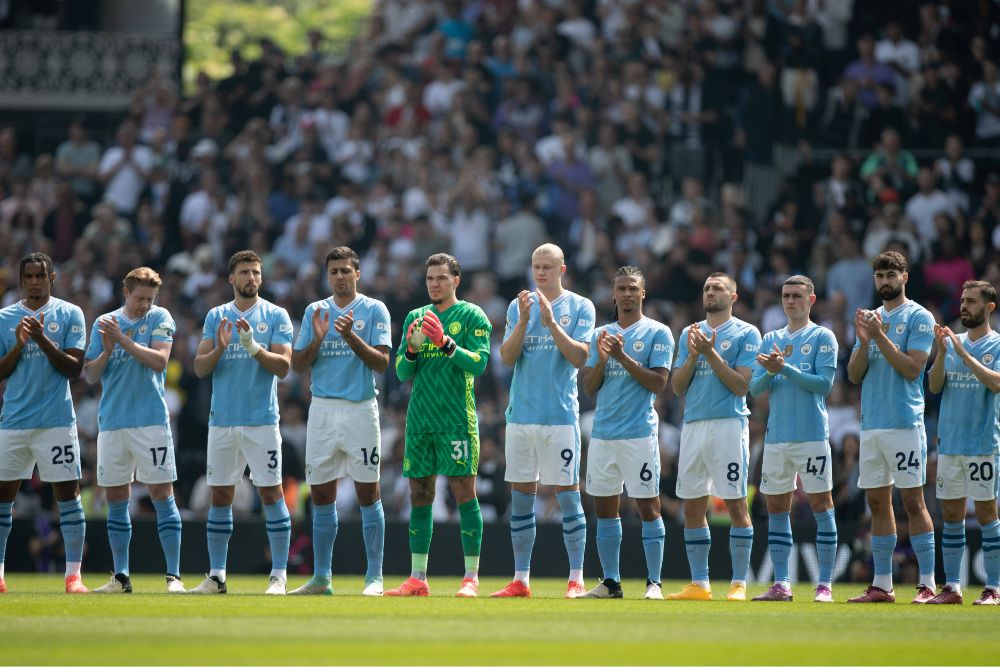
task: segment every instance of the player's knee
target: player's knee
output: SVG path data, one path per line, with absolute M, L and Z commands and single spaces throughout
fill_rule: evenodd
M 216 486 L 211 488 L 211 504 L 215 507 L 223 507 L 232 505 L 234 499 L 235 491 L 234 487 Z
M 358 483 L 356 486 L 356 495 L 361 506 L 368 506 L 374 504 L 380 497 L 378 483 Z
M 72 500 L 79 495 L 79 484 L 77 480 L 72 480 L 70 481 L 53 483 L 53 494 L 56 500 L 61 502 Z
M 998 519 L 998 512 L 996 500 L 983 502 L 975 501 L 975 511 L 978 522 L 982 525 L 987 525 L 992 523 Z M 961 520 L 961 518 L 954 520 L 956 521 Z
M 266 505 L 271 505 L 277 502 L 283 498 L 282 486 L 273 486 L 271 487 L 260 487 L 259 492 L 262 502 Z
M 151 499 L 155 501 L 162 501 L 166 500 L 173 495 L 173 489 L 172 484 L 167 483 L 165 484 L 152 484 L 148 485 L 149 494 Z
M 832 496 L 829 492 L 825 493 L 815 494 L 809 496 L 809 500 L 811 508 L 814 513 L 820 513 L 828 511 L 834 507 Z
M 918 489 L 919 493 L 903 493 L 903 503 L 906 511 L 909 516 L 922 513 L 926 511 L 926 507 L 922 492 L 922 489 Z

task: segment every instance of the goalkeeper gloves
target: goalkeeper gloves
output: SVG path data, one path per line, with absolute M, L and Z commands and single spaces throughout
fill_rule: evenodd
M 439 319 L 432 310 L 428 310 L 424 316 L 422 329 L 427 338 L 447 356 L 451 356 L 455 351 L 457 346 L 452 339 L 444 334 L 443 327 Z
M 239 341 L 241 345 L 251 357 L 254 357 L 262 348 L 262 346 L 254 340 L 252 329 L 248 328 L 247 329 L 239 331 Z
M 423 332 L 420 325 L 420 319 L 416 318 L 409 326 L 406 333 L 407 347 L 407 351 L 415 356 L 427 338 Z

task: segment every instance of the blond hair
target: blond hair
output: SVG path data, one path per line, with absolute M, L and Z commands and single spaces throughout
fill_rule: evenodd
M 157 272 L 148 267 L 140 267 L 130 271 L 125 277 L 123 281 L 125 288 L 131 291 L 138 286 L 152 287 L 158 289 L 162 284 L 162 280 Z

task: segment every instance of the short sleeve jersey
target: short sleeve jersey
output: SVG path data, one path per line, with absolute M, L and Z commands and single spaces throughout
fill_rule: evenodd
M 352 302 L 343 308 L 339 308 L 331 297 L 314 303 L 307 306 L 294 350 L 303 350 L 314 341 L 312 319 L 315 312 L 328 313 L 330 327 L 320 347 L 311 371 L 311 392 L 314 396 L 347 400 L 358 402 L 369 400 L 376 396 L 375 374 L 348 345 L 333 324 L 338 317 L 352 313 L 354 333 L 369 346 L 376 347 L 382 346 L 391 347 L 390 315 L 387 308 L 381 301 L 359 294 Z
M 537 301 L 533 301 L 520 357 L 515 364 L 506 416 L 508 423 L 549 425 L 568 425 L 577 423 L 579 414 L 577 370 L 563 355 L 556 346 L 551 333 L 541 322 L 540 309 Z M 573 340 L 590 344 L 593 335 L 595 320 L 595 307 L 589 299 L 567 291 L 551 302 L 555 322 Z M 508 307 L 504 341 L 509 338 L 519 319 L 518 301 L 514 299 Z
M 208 425 L 222 427 L 268 425 L 277 424 L 279 417 L 277 394 L 277 377 L 265 369 L 242 348 L 234 325 L 230 343 L 220 359 L 212 375 L 213 387 Z M 213 308 L 206 317 L 201 339 L 215 342 L 218 325 L 224 317 L 233 322 L 243 317 L 250 325 L 255 341 L 266 349 L 278 344 L 291 344 L 293 329 L 288 313 L 282 308 L 262 298 L 247 310 L 241 313 L 232 302 Z
M 99 407 L 99 428 L 103 431 L 161 425 L 169 423 L 169 415 L 165 397 L 166 370 L 157 372 L 142 364 L 116 343 L 101 379 L 102 391 Z M 162 307 L 154 306 L 143 317 L 130 319 L 123 308 L 103 315 L 93 324 L 89 344 L 85 357 L 88 361 L 97 358 L 103 352 L 103 340 L 99 332 L 101 319 L 116 318 L 123 334 L 141 346 L 151 347 L 154 342 L 172 343 L 176 328 L 174 321 L 169 312 Z
M 609 358 L 604 369 L 604 380 L 597 394 L 597 403 L 591 437 L 602 439 L 631 439 L 647 437 L 656 433 L 659 425 L 659 418 L 654 408 L 656 395 L 641 385 L 631 375 L 617 360 Z M 670 328 L 649 318 L 644 317 L 623 330 L 617 323 L 611 323 L 600 328 L 592 340 L 586 366 L 593 369 L 598 363 L 597 342 L 600 331 L 607 331 L 609 335 L 622 335 L 624 353 L 646 368 L 669 368 L 673 354 L 674 341 Z
M 938 422 L 938 452 L 945 455 L 984 456 L 995 454 L 1000 450 L 1000 396 L 984 386 L 957 354 L 949 342 L 945 359 L 945 384 L 943 389 Z M 967 333 L 958 334 L 959 339 L 967 351 L 989 370 L 1000 371 L 1000 334 L 994 331 L 974 342 L 969 342 Z
M 888 429 L 911 429 L 923 424 L 924 402 L 924 368 L 914 380 L 907 380 L 890 365 L 875 342 L 870 341 L 867 351 L 869 366 L 862 383 L 862 405 L 861 430 Z M 888 313 L 882 305 L 878 310 L 883 322 L 883 329 L 891 342 L 904 353 L 913 350 L 929 353 L 933 345 L 934 318 L 928 311 L 913 301 L 907 301 Z M 853 347 L 856 351 L 860 346 L 860 338 Z
M 747 419 L 750 413 L 745 396 L 738 396 L 728 389 L 716 375 L 707 360 L 699 358 L 685 398 L 684 423 L 702 420 L 736 418 Z M 715 330 L 716 337 L 715 350 L 730 368 L 742 367 L 753 368 L 762 337 L 757 328 L 733 316 Z M 680 368 L 688 360 L 687 331 L 691 327 L 684 327 L 678 342 L 678 354 L 673 367 Z M 711 338 L 713 331 L 705 320 L 697 324 L 707 337 Z
M 29 338 L 11 375 L 7 378 L 3 404 L 0 414 L 0 430 L 13 430 L 51 428 L 73 425 L 76 419 L 68 377 L 59 373 L 36 343 Z M 33 316 L 42 320 L 45 334 L 60 350 L 74 349 L 84 351 L 86 347 L 86 332 L 83 312 L 78 306 L 51 296 L 49 301 L 37 311 L 31 311 L 20 301 L 0 310 L 0 355 L 6 355 L 16 344 L 16 329 L 22 317 Z

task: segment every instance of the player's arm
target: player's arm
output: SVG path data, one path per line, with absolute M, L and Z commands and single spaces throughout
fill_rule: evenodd
M 293 350 L 292 363 L 292 370 L 297 373 L 302 373 L 313 366 L 330 327 L 329 309 L 323 308 L 314 308 L 311 313 L 307 310 L 303 320 L 299 339 L 295 345 L 300 348 Z
M 44 332 L 44 318 L 27 317 L 22 320 L 29 336 L 37 345 L 54 368 L 61 374 L 70 379 L 74 379 L 80 376 L 82 370 L 84 350 L 76 348 L 60 349 Z
M 880 326 L 873 339 L 886 360 L 897 373 L 908 380 L 916 380 L 926 365 L 929 353 L 918 349 L 911 349 L 904 352 L 891 341 Z
M 217 326 L 213 327 L 213 316 L 211 312 L 203 330 L 203 337 L 196 350 L 196 355 L 193 361 L 194 371 L 198 377 L 205 377 L 213 372 L 231 342 L 233 333 L 233 323 L 225 317 L 221 318 Z
M 526 290 L 522 290 L 514 301 L 508 306 L 508 318 L 517 313 L 517 322 L 509 330 L 505 339 L 502 343 L 500 349 L 501 360 L 508 366 L 513 366 L 520 358 L 522 353 L 524 340 L 529 322 L 531 293 Z
M 90 346 L 85 357 L 85 363 L 82 370 L 83 375 L 88 384 L 96 384 L 102 376 L 111 357 L 115 343 L 102 327 L 100 319 L 94 326 L 91 335 Z
M 774 378 L 780 370 L 780 366 L 784 366 L 784 359 L 775 343 L 766 338 L 759 347 L 752 375 L 749 384 L 749 391 L 752 396 L 757 396 L 770 390 Z M 771 342 L 772 349 L 768 349 L 768 342 Z M 778 353 L 776 357 L 774 352 Z
M 738 396 L 745 396 L 749 390 L 749 381 L 752 374 L 752 368 L 748 366 L 738 366 L 734 368 L 730 367 L 718 353 L 714 346 L 715 332 L 709 340 L 700 329 L 696 329 L 696 335 L 710 342 L 710 346 L 699 343 L 700 347 L 699 351 L 705 358 L 721 382 L 734 394 Z
M 698 325 L 692 325 L 681 332 L 677 345 L 678 353 L 674 366 L 671 382 L 671 388 L 675 395 L 680 398 L 685 396 L 693 379 L 696 370 L 699 353 L 693 347 L 691 343 L 690 331 L 692 327 Z
M 539 304 L 540 316 L 543 324 L 549 331 L 557 348 L 564 358 L 572 364 L 577 369 L 581 368 L 587 361 L 589 347 L 587 343 L 575 340 L 556 322 L 550 303 L 541 291 L 537 291 L 537 297 Z
M 166 367 L 169 360 L 172 344 L 171 340 L 153 340 L 149 348 L 140 344 L 123 333 L 116 318 L 109 317 L 100 322 L 97 332 L 103 338 L 107 335 L 115 343 L 142 365 L 156 372 L 162 372 Z M 108 359 L 113 348 L 113 344 L 110 350 L 105 346 L 101 355 L 108 353 Z M 103 367 L 107 362 L 106 358 L 102 365 L 101 373 L 103 373 Z
M 823 396 L 827 396 L 832 389 L 836 372 L 836 367 L 826 366 L 818 369 L 816 373 L 808 373 L 790 364 L 784 364 L 781 374 L 797 386 L 808 392 Z
M 391 349 L 389 345 L 370 345 L 358 336 L 354 330 L 353 310 L 337 318 L 333 324 L 345 342 L 366 366 L 379 373 L 383 373 L 388 368 Z M 386 313 L 384 325 L 388 332 L 388 317 Z
M 868 321 L 864 315 L 862 309 L 857 309 L 855 317 L 855 330 L 857 338 L 857 342 L 852 352 L 848 365 L 848 379 L 855 384 L 860 384 L 867 373 L 869 366 L 869 358 L 868 351 L 871 338 L 867 325 Z
M 630 375 L 636 381 L 644 388 L 657 395 L 665 389 L 668 381 L 669 369 L 664 367 L 648 368 L 643 365 L 625 353 L 623 337 L 619 334 L 605 336 L 603 343 L 607 350 L 608 356 L 616 360 Z M 603 342 L 599 340 L 597 345 L 601 346 Z
M 417 364 L 419 349 L 426 337 L 422 332 L 421 328 L 417 326 L 417 319 L 415 313 L 411 312 L 407 316 L 403 324 L 404 335 L 396 355 L 395 367 L 398 379 L 402 382 L 409 380 L 417 371 Z
M 15 340 L 14 344 L 0 359 L 0 381 L 6 380 L 14 371 L 28 338 L 26 329 L 19 323 L 15 330 Z
M 988 388 L 991 392 L 996 393 L 1000 392 L 1000 373 L 983 365 L 981 362 L 968 352 L 957 337 L 949 328 L 945 327 L 946 335 L 951 341 L 953 348 L 963 362 L 983 385 Z
M 462 370 L 478 377 L 484 372 L 490 356 L 489 345 L 490 323 L 483 317 L 481 321 L 472 323 L 473 327 L 472 340 L 475 347 L 470 350 L 457 345 L 455 341 L 444 333 L 443 327 L 433 308 L 424 313 L 422 331 L 429 340 Z
M 260 345 L 253 336 L 253 328 L 249 322 L 241 317 L 235 324 L 239 342 L 248 355 L 256 361 L 265 370 L 281 379 L 286 377 L 291 367 L 292 347 L 290 340 L 291 324 L 285 313 L 285 321 L 271 322 L 272 329 L 275 333 L 268 348 Z M 290 336 L 286 341 L 285 335 Z
M 284 343 L 282 344 L 271 344 L 269 350 L 262 347 L 255 353 L 251 355 L 258 363 L 262 368 L 281 379 L 286 377 L 291 367 L 292 347 L 290 344 Z
M 928 373 L 928 388 L 935 394 L 943 392 L 946 381 L 946 376 L 945 372 L 947 347 L 946 342 L 947 338 L 944 333 L 945 327 L 936 324 L 934 328 L 935 340 L 934 347 L 936 353 L 934 361 Z
M 604 373 L 609 357 L 604 341 L 607 335 L 606 331 L 602 329 L 590 345 L 587 365 L 580 371 L 583 388 L 586 394 L 592 396 L 599 391 L 604 381 Z

